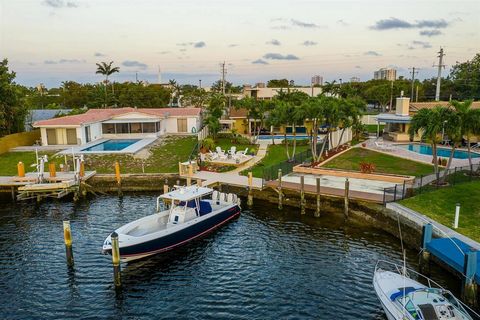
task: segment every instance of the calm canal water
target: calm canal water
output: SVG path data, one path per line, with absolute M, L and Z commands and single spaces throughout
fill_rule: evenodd
M 46 202 L 36 206 L 32 203 L 2 204 L 0 208 L 0 319 L 91 319 L 114 318 L 137 319 L 149 318 L 222 319 L 301 319 L 385 319 L 371 283 L 373 269 L 378 258 L 399 261 L 401 248 L 399 241 L 382 231 L 369 226 L 351 224 L 345 225 L 341 216 L 324 216 L 319 219 L 308 216 L 301 217 L 298 209 L 286 208 L 280 213 L 273 204 L 257 201 L 252 209 L 244 209 L 240 217 L 209 236 L 167 255 L 124 265 L 122 271 L 123 289 L 117 293 L 112 285 L 112 269 L 110 257 L 100 254 L 103 241 L 112 229 L 127 222 L 151 213 L 155 205 L 155 195 L 128 195 L 121 199 L 111 196 L 103 196 L 81 202 L 76 205 L 69 202 Z M 71 219 L 74 242 L 75 269 L 70 272 L 66 266 L 62 226 L 63 219 Z M 432 277 L 457 293 L 457 281 L 441 270 L 432 266 Z M 408 251 L 408 266 L 416 268 L 418 259 L 417 251 Z

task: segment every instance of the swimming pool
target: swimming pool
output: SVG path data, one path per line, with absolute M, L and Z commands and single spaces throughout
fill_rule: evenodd
M 432 148 L 430 145 L 416 144 L 405 144 L 403 145 L 397 145 L 397 146 L 408 150 L 414 152 L 419 153 L 425 155 L 433 155 Z M 440 147 L 437 150 L 437 156 L 447 158 L 449 158 L 451 153 L 451 149 Z M 468 159 L 468 152 L 461 150 L 455 150 L 453 158 L 458 159 Z M 479 158 L 480 154 L 478 153 L 472 152 L 471 155 L 472 158 Z
M 81 150 L 82 151 L 120 151 L 137 142 L 141 140 L 139 139 L 112 139 L 110 140 L 104 141 L 100 143 Z
M 296 137 L 296 140 L 309 140 L 310 138 L 310 136 L 302 135 L 295 135 L 297 136 L 290 135 L 286 135 L 286 139 L 289 140 L 294 140 Z M 258 138 L 258 139 L 263 140 L 273 139 L 271 135 L 260 135 Z M 274 135 L 273 138 L 276 139 L 285 139 L 285 136 L 283 135 Z M 319 135 L 318 137 L 319 141 L 321 138 Z

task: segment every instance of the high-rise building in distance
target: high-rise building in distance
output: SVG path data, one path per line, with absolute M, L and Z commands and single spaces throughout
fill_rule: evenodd
M 396 80 L 396 69 L 390 68 L 382 68 L 377 71 L 374 72 L 374 79 L 377 80 L 387 80 L 392 81 Z
M 318 85 L 322 86 L 323 84 L 323 77 L 318 75 L 316 75 L 311 78 L 311 84 L 314 85 Z
M 360 78 L 355 76 L 350 78 L 350 83 L 353 83 L 360 82 Z

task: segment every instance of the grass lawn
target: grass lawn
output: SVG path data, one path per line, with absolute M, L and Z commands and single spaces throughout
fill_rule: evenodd
M 326 163 L 326 164 L 321 167 L 329 168 L 360 171 L 360 162 L 374 163 L 376 167 L 375 172 L 381 173 L 385 173 L 416 176 L 425 175 L 433 173 L 433 166 L 401 158 L 362 148 L 352 148 L 343 154 Z
M 150 151 L 151 155 L 146 159 L 139 159 L 129 155 L 90 155 L 86 156 L 86 170 L 95 170 L 99 173 L 114 173 L 114 165 L 115 161 L 119 161 L 122 173 L 142 173 L 142 162 L 145 173 L 174 173 L 178 172 L 178 162 L 187 161 L 190 154 L 197 141 L 197 137 L 189 137 L 171 136 L 163 139 L 159 145 L 151 146 Z
M 401 204 L 419 212 L 431 218 L 448 227 L 452 227 L 454 219 L 456 202 L 461 204 L 458 232 L 463 234 L 477 241 L 480 241 L 480 202 L 477 200 L 480 199 L 480 181 L 474 181 L 474 182 L 458 184 L 454 186 L 443 188 L 400 201 Z
M 244 144 L 232 142 L 232 139 L 228 138 L 222 138 L 217 138 L 215 141 L 215 146 L 220 146 L 223 151 L 224 149 L 226 153 L 232 146 L 236 146 L 236 150 L 239 151 L 244 151 L 247 147 L 248 149 L 248 153 L 252 152 L 253 151 L 256 155 L 256 153 L 258 149 L 258 145 L 248 144 Z
M 263 172 L 263 168 L 267 167 L 286 161 L 287 157 L 284 145 L 280 145 L 276 144 L 277 145 L 269 145 L 268 147 L 266 156 L 258 163 L 250 169 L 242 172 L 243 175 L 247 175 L 248 171 L 252 171 L 254 177 L 262 178 Z M 296 147 L 296 154 L 307 150 L 311 147 L 308 145 L 302 145 Z M 289 150 L 292 151 L 292 148 L 290 144 Z
M 375 124 L 371 125 L 372 124 L 368 125 L 365 125 L 366 128 L 369 133 L 377 133 L 377 125 Z M 380 125 L 379 130 L 379 132 L 383 132 L 381 131 L 384 129 L 385 125 Z
M 31 172 L 35 171 L 35 167 L 29 166 L 36 163 L 36 157 L 35 152 L 9 152 L 0 155 L 0 176 L 10 176 L 17 175 L 17 165 L 19 161 L 23 161 L 25 168 L 25 172 Z M 46 154 L 51 155 L 51 153 L 39 153 L 40 156 Z M 45 167 L 46 171 L 48 171 L 48 167 Z
M 117 155 L 113 154 L 101 155 L 85 155 L 85 171 L 95 170 L 99 173 L 114 173 L 114 165 L 115 161 L 119 161 L 122 173 L 142 173 L 142 164 L 146 173 L 174 173 L 178 172 L 178 162 L 186 161 L 197 141 L 197 137 L 182 137 L 172 136 L 163 139 L 159 145 L 152 146 L 150 149 L 151 155 L 146 159 L 142 159 L 136 158 L 130 155 Z M 29 165 L 35 162 L 35 152 L 11 152 L 0 155 L 0 175 L 16 175 L 17 171 L 17 164 L 20 160 L 25 163 L 25 168 L 26 172 L 31 172 L 35 170 Z M 49 154 L 49 161 L 57 162 L 57 170 L 60 170 L 58 165 L 64 162 L 64 157 L 54 158 L 51 157 L 52 153 L 39 152 L 40 155 Z M 71 156 L 67 158 L 72 169 Z

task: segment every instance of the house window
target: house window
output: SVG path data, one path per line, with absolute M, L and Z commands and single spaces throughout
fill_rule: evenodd
M 143 132 L 146 133 L 152 133 L 156 132 L 155 129 L 155 123 L 151 122 L 153 123 L 143 123 Z
M 126 134 L 130 132 L 129 128 L 129 124 L 127 123 L 119 123 L 115 124 L 116 129 L 116 133 L 119 134 Z
M 70 145 L 76 145 L 77 143 L 77 138 L 76 129 L 68 129 L 67 127 L 66 131 L 67 139 L 67 144 Z
M 102 130 L 103 134 L 115 134 L 115 124 L 109 123 L 103 123 L 102 126 Z
M 140 123 L 131 123 L 130 126 L 131 133 L 142 133 L 142 124 Z
M 90 142 L 91 140 L 91 133 L 90 126 L 86 126 L 85 129 L 85 137 L 86 143 Z
M 56 133 L 56 129 L 46 129 L 47 139 L 47 144 L 50 145 L 56 145 L 57 143 Z
M 156 132 L 160 132 L 161 128 L 160 122 L 156 122 L 155 125 L 156 123 Z

